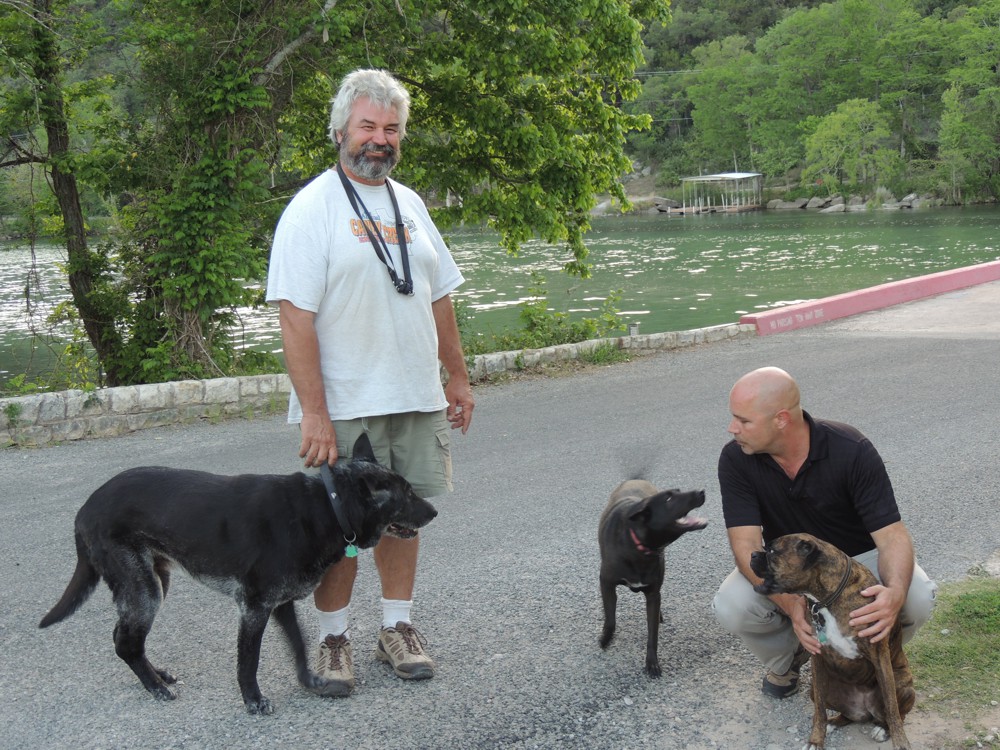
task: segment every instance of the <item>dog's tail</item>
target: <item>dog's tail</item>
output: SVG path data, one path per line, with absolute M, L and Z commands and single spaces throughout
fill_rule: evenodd
M 59 602 L 42 619 L 39 624 L 39 628 L 45 628 L 66 618 L 73 614 L 90 596 L 100 580 L 100 575 L 88 558 L 82 539 L 77 534 L 76 541 L 78 555 L 77 566 L 69 583 Z

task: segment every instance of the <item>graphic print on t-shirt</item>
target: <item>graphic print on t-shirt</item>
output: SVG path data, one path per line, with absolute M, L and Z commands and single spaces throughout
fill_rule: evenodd
M 362 243 L 370 243 L 370 237 L 365 225 L 367 223 L 369 230 L 382 237 L 387 244 L 399 245 L 394 217 L 388 213 L 384 219 L 381 210 L 376 210 L 367 222 L 363 222 L 361 218 L 354 217 L 350 219 L 351 232 Z M 413 233 L 415 230 L 415 222 L 404 216 L 402 220 L 404 225 L 406 243 L 411 246 Z

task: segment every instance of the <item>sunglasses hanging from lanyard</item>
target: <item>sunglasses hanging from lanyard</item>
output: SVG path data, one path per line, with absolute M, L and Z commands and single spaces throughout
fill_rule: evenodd
M 357 191 L 344 172 L 338 161 L 337 171 L 352 208 L 365 228 L 371 243 L 379 259 L 386 266 L 390 279 L 398 293 L 405 295 L 413 295 L 413 287 L 406 244 L 405 231 L 395 195 L 390 182 L 387 178 L 385 183 L 392 205 L 395 219 L 397 239 L 400 249 L 403 272 L 403 279 L 399 278 L 386 242 L 379 229 Z

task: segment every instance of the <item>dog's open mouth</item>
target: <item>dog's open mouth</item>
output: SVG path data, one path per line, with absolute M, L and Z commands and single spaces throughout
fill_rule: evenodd
M 697 516 L 685 515 L 685 516 L 676 520 L 675 523 L 678 527 L 686 531 L 698 530 L 703 529 L 707 526 L 709 520 Z
M 394 522 L 387 526 L 384 533 L 388 536 L 403 539 L 409 539 L 415 537 L 418 533 L 417 529 L 411 527 L 398 522 Z

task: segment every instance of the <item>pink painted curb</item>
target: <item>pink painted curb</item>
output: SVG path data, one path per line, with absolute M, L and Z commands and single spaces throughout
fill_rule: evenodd
M 1000 279 L 1000 261 L 989 262 L 884 284 L 852 292 L 742 316 L 738 322 L 757 326 L 757 335 L 767 335 L 806 327 L 837 319 Z

